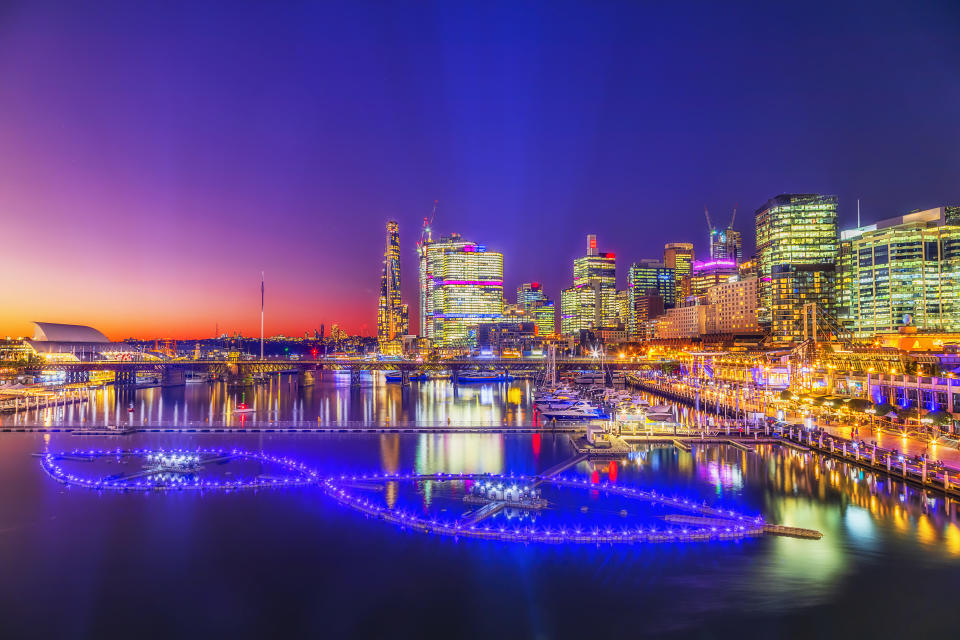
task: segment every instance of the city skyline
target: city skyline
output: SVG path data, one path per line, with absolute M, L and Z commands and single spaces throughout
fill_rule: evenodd
M 925 13 L 877 3 L 869 15 L 834 6 L 829 16 L 761 5 L 740 8 L 600 7 L 556 13 L 541 7 L 453 7 L 387 11 L 375 24 L 360 9 L 342 8 L 333 17 L 315 9 L 199 9 L 187 16 L 172 7 L 144 8 L 115 3 L 110 20 L 65 2 L 60 8 L 20 4 L 4 15 L 5 39 L 0 45 L 0 144 L 0 208 L 7 242 L 0 335 L 26 335 L 31 319 L 95 324 L 112 337 L 200 337 L 220 330 L 255 335 L 259 328 L 259 273 L 267 277 L 266 334 L 297 334 L 336 323 L 352 333 L 374 336 L 383 223 L 396 218 L 407 241 L 401 247 L 403 298 L 412 308 L 417 299 L 415 238 L 435 199 L 440 202 L 433 228 L 486 243 L 504 254 L 505 290 L 536 280 L 558 302 L 585 234 L 595 233 L 620 262 L 618 289 L 631 261 L 659 257 L 666 242 L 694 242 L 698 260 L 706 256 L 705 204 L 722 226 L 736 204 L 745 257 L 753 252 L 752 212 L 777 193 L 836 193 L 840 229 L 854 227 L 859 198 L 864 222 L 959 201 L 960 135 L 949 106 L 957 102 L 954 6 L 931 4 Z M 757 55 L 755 34 L 771 24 L 783 25 Z M 207 38 L 206 24 L 215 19 L 223 30 Z M 379 35 L 368 52 L 366 33 Z

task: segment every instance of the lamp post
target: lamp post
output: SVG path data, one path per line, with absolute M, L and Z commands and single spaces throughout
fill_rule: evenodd
M 874 431 L 874 417 L 876 413 L 876 409 L 872 407 L 867 409 L 864 411 L 870 415 L 870 419 L 871 431 Z

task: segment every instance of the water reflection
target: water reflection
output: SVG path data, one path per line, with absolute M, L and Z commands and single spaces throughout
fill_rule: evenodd
M 380 374 L 364 376 L 360 387 L 350 385 L 348 376 L 327 372 L 310 385 L 301 386 L 296 375 L 272 376 L 265 384 L 243 387 L 228 386 L 223 382 L 131 389 L 108 386 L 88 389 L 85 401 L 46 409 L 35 409 L 0 415 L 0 425 L 86 426 L 99 427 L 114 425 L 213 426 L 221 425 L 244 426 L 279 424 L 300 426 L 341 425 L 407 426 L 412 425 L 456 426 L 529 425 L 533 416 L 531 398 L 532 383 L 526 380 L 494 384 L 455 384 L 444 380 L 413 382 L 408 387 L 386 382 Z M 238 413 L 237 409 L 243 403 L 255 409 L 252 413 Z

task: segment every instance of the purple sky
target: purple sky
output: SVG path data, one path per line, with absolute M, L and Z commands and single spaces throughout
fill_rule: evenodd
M 621 279 L 633 259 L 659 256 L 665 241 L 693 241 L 702 255 L 706 234 L 703 205 L 725 226 L 735 202 L 748 250 L 753 247 L 753 211 L 770 197 L 783 192 L 829 192 L 839 195 L 843 227 L 852 225 L 859 196 L 865 222 L 960 199 L 960 3 L 654 3 L 626 2 L 560 3 L 323 3 L 144 3 L 126 2 L 6 2 L 0 8 L 0 215 L 2 219 L 0 334 L 26 334 L 30 319 L 94 324 L 112 336 L 206 336 L 220 329 L 257 332 L 259 271 L 267 272 L 267 332 L 293 334 L 337 322 L 351 331 L 375 332 L 376 300 L 386 220 L 400 220 L 405 295 L 416 317 L 415 240 L 435 198 L 440 202 L 434 233 L 457 231 L 504 253 L 508 300 L 520 281 L 540 280 L 554 298 L 572 279 L 570 260 L 583 251 L 585 233 L 597 233 L 601 250 L 616 252 Z

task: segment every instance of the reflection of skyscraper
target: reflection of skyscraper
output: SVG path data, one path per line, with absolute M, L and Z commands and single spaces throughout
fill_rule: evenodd
M 385 352 L 392 351 L 399 352 L 400 348 L 399 338 L 408 333 L 408 313 L 407 306 L 401 302 L 400 279 L 400 255 L 398 225 L 397 221 L 388 221 L 387 226 L 387 233 L 378 310 L 378 335 L 381 351 Z

